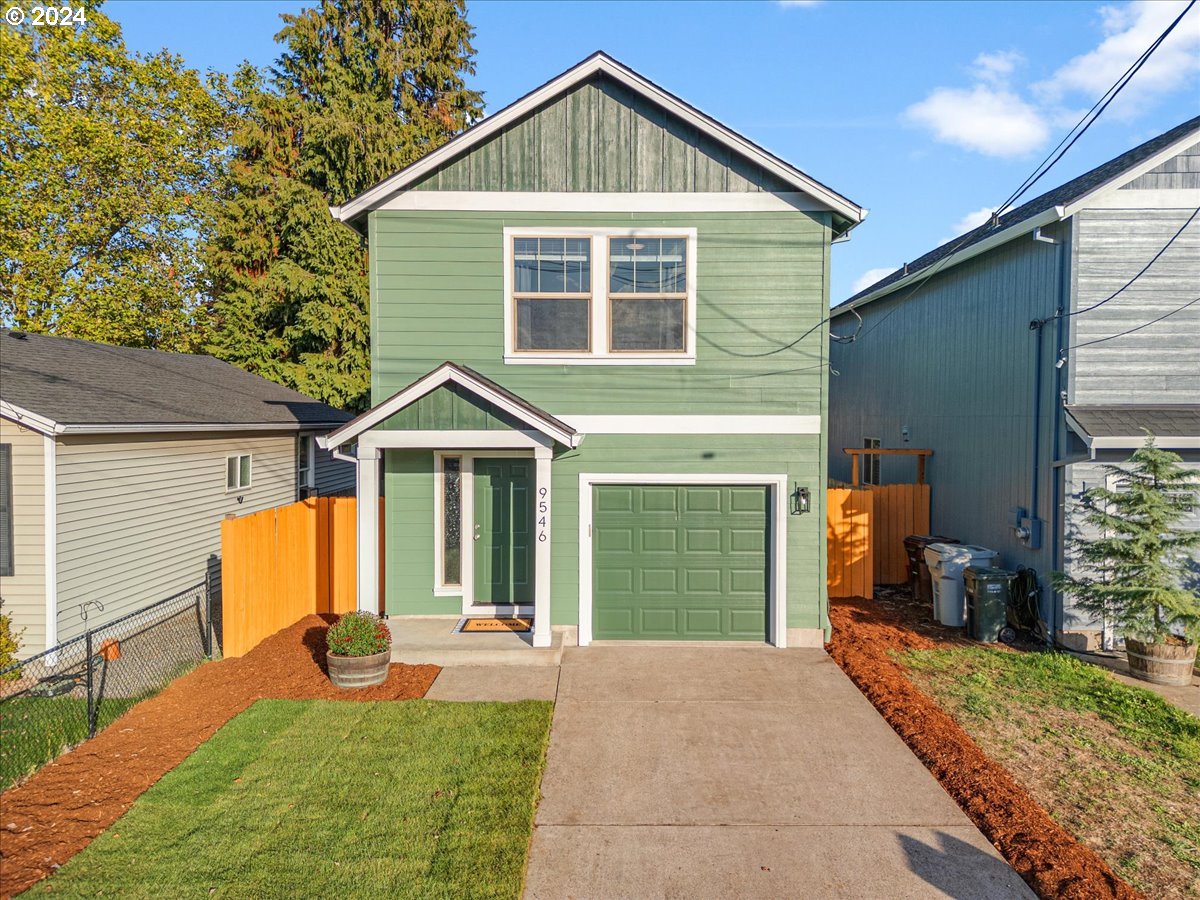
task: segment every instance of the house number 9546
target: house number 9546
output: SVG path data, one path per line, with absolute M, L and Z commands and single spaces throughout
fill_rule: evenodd
M 538 505 L 537 534 L 537 540 L 545 543 L 548 539 L 547 533 L 549 514 L 549 509 L 547 500 L 548 490 L 546 487 L 540 487 L 538 491 L 539 501 Z

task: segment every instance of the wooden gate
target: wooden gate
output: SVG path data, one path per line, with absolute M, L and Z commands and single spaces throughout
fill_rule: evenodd
M 230 517 L 222 522 L 222 654 L 227 657 L 240 656 L 277 631 L 313 613 L 340 613 L 356 609 L 357 574 L 356 547 L 356 499 L 352 497 L 318 497 L 240 517 Z M 381 502 L 381 544 L 383 531 Z
M 875 584 L 897 584 L 907 580 L 907 560 L 902 540 L 910 534 L 926 534 L 930 532 L 930 486 L 926 484 L 896 484 L 829 489 L 827 502 L 828 518 L 828 590 L 831 597 L 872 596 Z

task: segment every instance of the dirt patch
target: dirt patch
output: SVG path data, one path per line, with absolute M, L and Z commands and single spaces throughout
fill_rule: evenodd
M 118 819 L 138 797 L 195 750 L 225 723 L 259 699 L 370 701 L 422 698 L 437 676 L 439 667 L 393 664 L 384 685 L 345 692 L 329 683 L 324 668 L 325 636 L 331 617 L 310 616 L 270 637 L 244 657 L 204 664 L 151 699 L 138 704 L 101 733 L 37 772 L 26 781 L 0 795 L 0 897 L 11 897 L 46 877 Z
M 889 653 L 967 643 L 957 631 L 937 626 L 915 603 L 897 598 L 890 600 L 843 599 L 831 601 L 832 640 L 826 649 L 971 819 L 1033 890 L 1042 898 L 1137 898 L 1143 896 L 1119 878 L 1103 859 L 1063 829 L 1003 767 L 990 759 L 946 711 L 914 685 Z

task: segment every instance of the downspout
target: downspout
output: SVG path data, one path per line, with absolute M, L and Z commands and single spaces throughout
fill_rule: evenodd
M 1051 472 L 1052 511 L 1051 530 L 1051 559 L 1054 570 L 1061 571 L 1063 567 L 1062 524 L 1065 512 L 1062 508 L 1065 498 L 1065 466 L 1056 465 L 1062 456 L 1062 440 L 1064 407 L 1066 400 L 1066 391 L 1063 384 L 1064 368 L 1067 363 L 1065 334 L 1066 326 L 1066 312 L 1071 302 L 1070 281 L 1071 277 L 1070 264 L 1075 232 L 1073 219 L 1070 230 L 1070 244 L 1062 240 L 1059 251 L 1060 257 L 1059 308 L 1055 332 L 1055 359 L 1063 361 L 1064 365 L 1056 364 L 1052 447 L 1052 459 L 1055 463 Z M 1051 646 L 1055 644 L 1062 625 L 1062 605 L 1056 592 L 1051 590 L 1051 632 L 1049 642 Z

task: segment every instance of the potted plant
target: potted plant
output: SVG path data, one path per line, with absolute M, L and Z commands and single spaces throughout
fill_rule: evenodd
M 387 677 L 391 654 L 391 635 L 385 623 L 377 616 L 367 612 L 356 611 L 343 614 L 327 631 L 327 668 L 331 682 L 339 688 L 364 688 L 383 683 Z
M 1180 455 L 1157 448 L 1149 432 L 1145 444 L 1131 456 L 1128 467 L 1104 466 L 1115 481 L 1114 488 L 1098 486 L 1086 490 L 1082 497 L 1087 532 L 1066 542 L 1078 562 L 1078 571 L 1071 575 L 1053 573 L 1054 588 L 1075 599 L 1082 610 L 1112 622 L 1125 640 L 1131 675 L 1160 684 L 1190 684 L 1200 633 L 1200 595 L 1185 586 L 1190 564 L 1190 552 L 1200 547 L 1200 532 L 1183 526 L 1184 519 L 1200 505 L 1200 474 L 1182 467 Z

